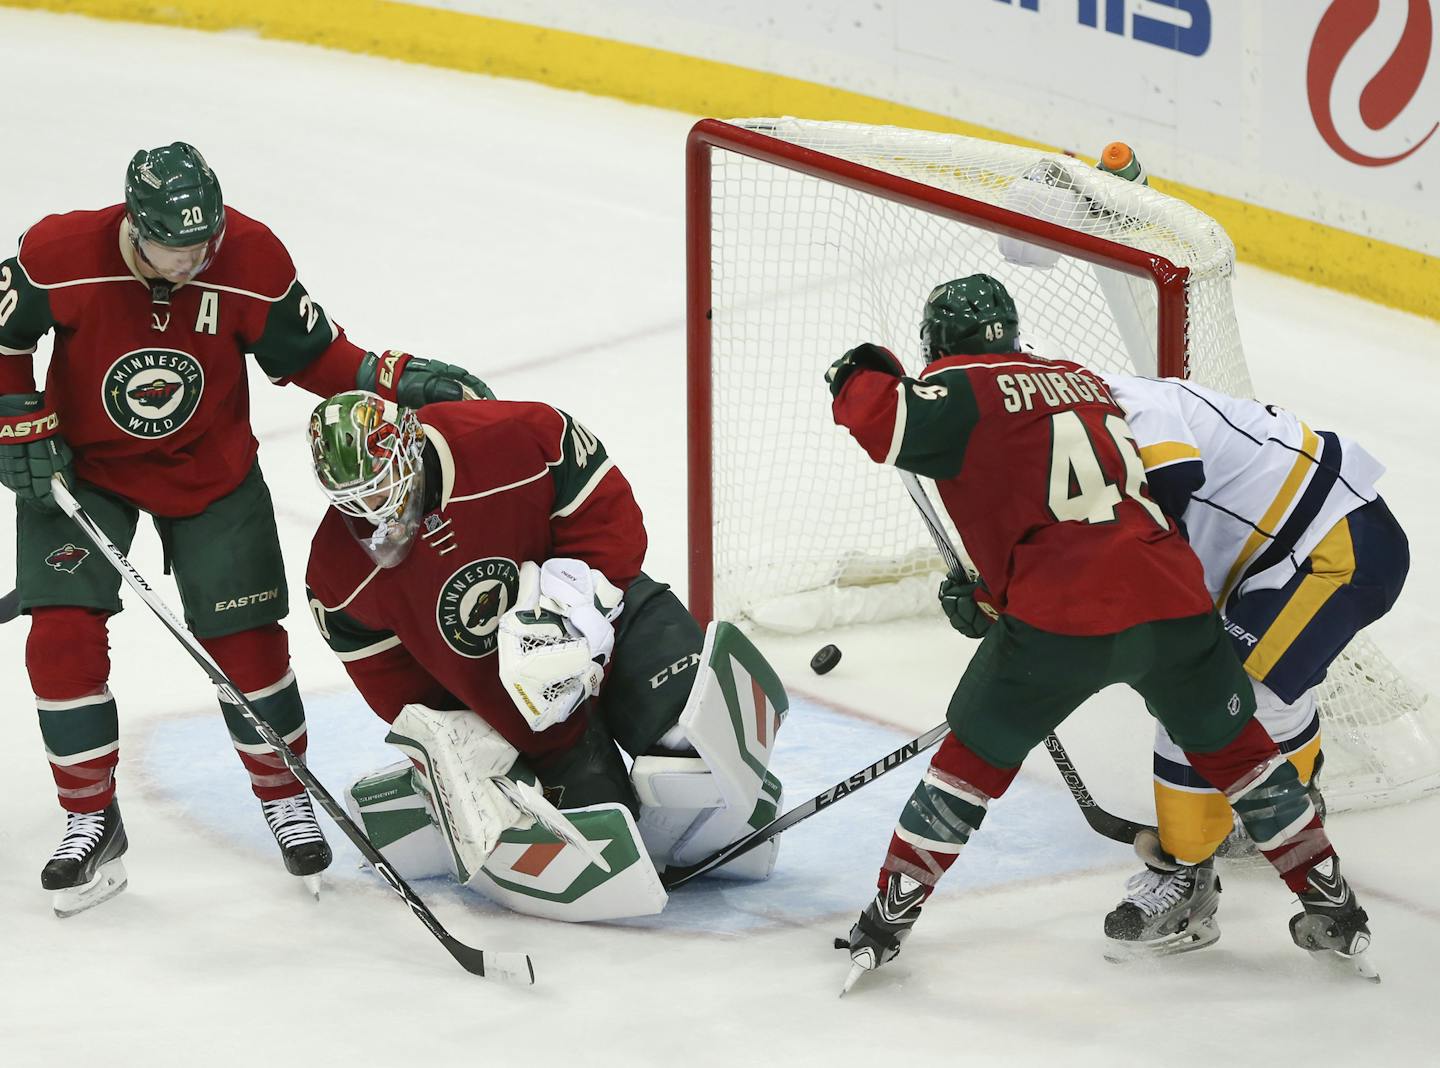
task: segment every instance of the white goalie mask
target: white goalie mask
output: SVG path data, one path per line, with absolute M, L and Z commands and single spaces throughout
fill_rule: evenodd
M 351 390 L 322 401 L 312 412 L 308 432 L 316 480 L 332 506 L 344 515 L 353 534 L 373 560 L 382 567 L 394 567 L 404 559 L 418 530 L 424 499 L 423 434 L 416 413 L 364 390 Z

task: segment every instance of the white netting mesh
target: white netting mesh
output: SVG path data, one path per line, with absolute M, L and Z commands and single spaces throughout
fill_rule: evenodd
M 1016 300 L 1023 340 L 1041 354 L 1069 357 L 1091 367 L 1148 374 L 1181 370 L 1199 382 L 1240 396 L 1252 393 L 1230 293 L 1234 247 L 1219 224 L 1183 202 L 1092 169 L 1075 158 L 964 137 L 893 128 L 782 119 L 749 119 L 735 126 L 1152 254 L 1188 271 L 1183 352 L 1172 351 L 1160 332 L 1156 283 L 988 230 L 978 219 L 957 220 L 897 202 L 877 189 L 858 189 L 725 149 L 713 149 L 711 174 L 713 595 L 715 618 L 741 619 L 792 632 L 936 611 L 934 592 L 940 561 L 894 473 L 872 463 L 831 420 L 822 374 L 832 360 L 863 340 L 887 345 L 914 372 L 924 364 L 917 333 L 923 299 L 938 282 L 981 271 L 1001 279 Z M 1375 752 L 1367 739 L 1393 735 L 1418 754 L 1407 790 L 1437 784 L 1440 750 L 1422 718 L 1422 699 L 1362 635 L 1332 671 L 1321 697 L 1333 740 L 1327 795 L 1368 800 L 1400 788 L 1388 750 Z

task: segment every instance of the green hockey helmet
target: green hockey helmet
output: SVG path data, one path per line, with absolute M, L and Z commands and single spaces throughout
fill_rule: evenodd
M 225 229 L 225 210 L 219 181 L 199 151 L 187 143 L 179 142 L 135 153 L 126 171 L 125 200 L 132 238 L 141 257 L 157 274 L 174 283 L 188 281 L 208 266 L 222 243 Z
M 975 274 L 939 285 L 929 295 L 924 306 L 920 334 L 928 358 L 933 360 L 945 355 L 1008 352 L 1015 350 L 1018 331 L 1018 314 L 1013 300 L 1002 283 L 988 275 Z
M 349 390 L 322 401 L 312 412 L 307 433 L 316 479 L 332 506 L 347 517 L 352 533 L 376 562 L 388 568 L 402 561 L 418 528 L 424 495 L 422 454 L 424 438 L 416 413 L 365 390 Z

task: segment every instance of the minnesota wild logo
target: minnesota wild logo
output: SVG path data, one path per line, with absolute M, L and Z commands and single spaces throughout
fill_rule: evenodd
M 108 415 L 119 428 L 134 437 L 152 439 L 163 437 L 176 431 L 186 423 L 198 407 L 204 387 L 204 371 L 197 359 L 186 352 L 172 349 L 145 348 L 132 351 L 119 358 L 107 371 L 102 384 L 102 401 Z
M 499 618 L 514 604 L 518 588 L 518 567 L 508 558 L 485 558 L 468 564 L 458 570 L 443 584 L 437 601 L 436 621 L 444 640 L 456 653 L 469 658 L 482 658 L 494 652 L 498 641 Z
M 89 550 L 68 542 L 47 555 L 45 562 L 57 571 L 69 574 L 73 574 L 78 567 L 89 554 Z

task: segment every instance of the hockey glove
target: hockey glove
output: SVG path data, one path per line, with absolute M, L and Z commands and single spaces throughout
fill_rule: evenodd
M 954 629 L 971 638 L 983 638 L 993 624 L 993 618 L 975 598 L 975 594 L 981 584 L 947 575 L 941 582 L 938 593 L 941 606 Z
M 67 483 L 72 481 L 70 471 L 73 455 L 68 445 L 58 433 L 59 423 L 58 415 L 45 407 L 43 393 L 0 395 L 0 480 L 22 500 L 28 500 L 48 510 L 56 509 L 51 490 L 51 477 L 59 474 Z
M 895 377 L 904 376 L 904 369 L 898 360 L 889 350 L 871 343 L 865 343 L 849 351 L 830 366 L 825 376 L 833 397 L 838 397 L 846 381 L 855 371 L 863 369 L 874 370 Z
M 495 400 L 494 394 L 485 383 L 459 366 L 413 356 L 398 350 L 391 350 L 381 355 L 367 353 L 356 373 L 356 387 L 374 392 L 407 408 L 419 408 L 429 403 L 470 399 Z

